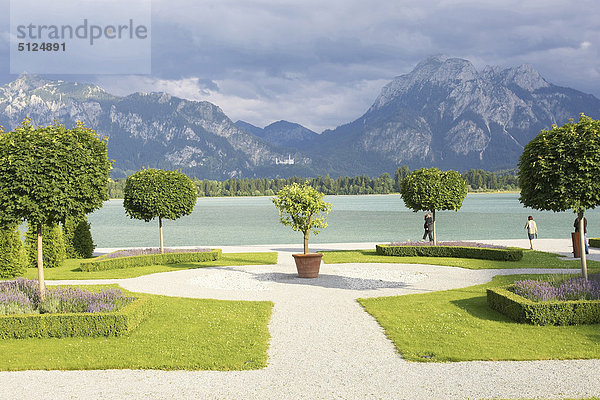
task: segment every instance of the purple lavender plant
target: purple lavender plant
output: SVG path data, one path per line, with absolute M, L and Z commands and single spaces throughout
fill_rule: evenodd
M 33 305 L 29 298 L 24 293 L 11 289 L 6 290 L 0 290 L 0 315 L 17 314 L 26 314 L 34 312 Z
M 14 279 L 16 280 L 0 282 L 0 292 L 7 290 L 13 290 L 18 291 L 23 293 L 30 299 L 33 304 L 38 304 L 40 296 L 37 280 L 30 280 L 23 278 Z
M 37 281 L 20 278 L 12 281 L 0 282 L 0 314 L 47 313 L 83 313 L 115 311 L 134 300 L 133 298 L 124 296 L 119 289 L 108 289 L 98 293 L 93 293 L 77 288 L 48 288 L 44 301 L 40 302 L 39 289 L 38 291 Z
M 110 289 L 97 293 L 93 293 L 77 288 L 54 288 L 49 290 L 44 301 L 39 306 L 41 313 L 82 313 L 112 311 L 118 309 L 132 301 L 133 298 L 124 297 L 121 291 L 114 289 Z
M 544 280 L 530 280 L 516 281 L 511 290 L 516 294 L 534 301 L 557 301 L 580 300 L 596 300 L 600 299 L 600 282 L 593 280 L 587 280 L 579 277 L 565 280 L 562 282 L 554 284 Z

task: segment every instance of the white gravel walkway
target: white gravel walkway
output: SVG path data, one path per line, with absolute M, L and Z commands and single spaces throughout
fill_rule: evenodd
M 268 367 L 262 370 L 230 372 L 198 371 L 141 371 L 137 370 L 0 372 L 0 399 L 40 399 L 49 397 L 56 399 L 405 399 L 578 398 L 600 394 L 600 360 L 513 362 L 412 363 L 404 361 L 375 320 L 360 307 L 355 298 L 416 293 L 463 287 L 486 282 L 498 274 L 558 272 L 554 270 L 468 270 L 450 267 L 404 264 L 368 264 L 322 265 L 320 277 L 313 280 L 297 278 L 291 253 L 301 250 L 295 246 L 268 246 L 224 247 L 224 251 L 279 251 L 279 263 L 272 266 L 217 267 L 155 274 L 132 279 L 86 282 L 93 283 L 116 282 L 128 290 L 184 297 L 256 300 L 272 300 L 275 304 L 269 328 L 271 334 Z M 564 253 L 568 252 L 568 242 L 559 240 L 537 240 L 539 248 Z M 315 245 L 311 250 L 346 248 L 373 248 L 374 244 Z M 527 240 L 505 243 L 519 245 Z M 84 283 L 57 281 L 53 283 Z M 590 258 L 600 258 L 599 252 Z

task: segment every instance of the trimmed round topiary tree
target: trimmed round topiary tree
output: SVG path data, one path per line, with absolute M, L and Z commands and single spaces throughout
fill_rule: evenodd
M 183 216 L 191 214 L 197 199 L 196 187 L 191 179 L 182 173 L 175 171 L 169 171 L 154 169 L 143 169 L 128 177 L 125 184 L 123 204 L 127 214 L 132 218 L 143 220 L 147 223 L 157 217 L 159 221 L 160 251 L 164 254 L 162 220 L 164 219 L 175 220 Z
M 101 207 L 108 198 L 108 190 L 107 186 L 110 164 L 107 155 L 107 138 L 99 138 L 92 129 L 87 128 L 79 121 L 74 128 L 69 129 L 57 122 L 45 127 L 41 126 L 33 127 L 31 120 L 27 119 L 12 132 L 0 132 L 0 225 L 4 226 L 18 224 L 25 220 L 37 233 L 37 256 L 38 282 L 42 299 L 45 292 L 43 265 L 43 248 L 42 227 L 64 222 L 67 217 L 81 217 Z
M 557 212 L 572 210 L 577 214 L 579 225 L 582 276 L 587 280 L 587 268 L 585 252 L 583 217 L 586 209 L 593 209 L 600 204 L 600 122 L 582 114 L 577 124 L 572 121 L 560 127 L 553 125 L 551 130 L 543 130 L 525 146 L 519 162 L 519 184 L 521 188 L 520 201 L 524 206 L 539 210 L 550 210 Z
M 62 230 L 59 224 L 55 224 L 51 226 L 44 225 L 41 232 L 43 243 L 42 242 L 43 252 L 43 265 L 47 268 L 55 268 L 61 266 L 66 259 L 66 247 Z M 38 234 L 37 230 L 28 225 L 28 230 L 25 236 L 25 245 L 29 267 L 36 267 L 38 254 L 37 251 L 37 240 Z
M 437 244 L 436 217 L 436 210 L 451 210 L 458 211 L 461 207 L 464 200 L 467 194 L 467 185 L 459 172 L 455 171 L 441 171 L 436 168 L 422 168 L 411 173 L 402 180 L 401 187 L 401 194 L 406 206 L 414 211 L 431 211 L 433 219 L 433 233 L 434 245 Z
M 16 226 L 10 226 L 8 227 L 0 228 L 0 278 L 11 278 L 21 276 L 24 274 L 27 266 L 27 261 L 23 244 L 21 238 L 21 234 Z
M 87 217 L 80 219 L 70 217 L 65 220 L 63 227 L 63 231 L 65 240 L 67 258 L 75 258 L 79 259 L 84 258 L 92 258 L 95 247 L 92 236 L 90 223 L 87 221 Z

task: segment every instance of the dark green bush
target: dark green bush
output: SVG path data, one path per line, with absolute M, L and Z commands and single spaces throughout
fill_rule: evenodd
M 116 312 L 108 313 L 87 313 L 53 314 L 5 315 L 0 316 L 0 339 L 38 337 L 36 338 L 51 337 L 76 337 L 119 336 L 130 332 L 137 327 L 140 323 L 151 311 L 150 297 L 137 299 Z
M 527 323 L 537 325 L 567 325 L 590 324 L 600 323 L 600 300 L 556 301 L 551 301 L 535 302 L 518 295 L 508 290 L 508 287 L 494 288 L 487 289 L 487 302 L 489 307 L 518 322 Z
M 42 237 L 43 259 L 44 268 L 52 268 L 59 267 L 66 260 L 66 249 L 63 232 L 59 225 L 56 224 L 51 227 L 44 225 L 42 229 Z M 28 261 L 28 265 L 31 267 L 37 267 L 37 234 L 35 229 L 28 225 L 28 230 L 25 237 L 25 245 Z
M 16 226 L 0 228 L 0 278 L 11 278 L 24 275 L 27 265 L 27 261 L 23 244 L 21 240 L 21 235 Z
M 589 238 L 589 246 L 591 247 L 600 248 L 600 238 Z
M 155 254 L 113 258 L 105 258 L 101 257 L 88 261 L 81 262 L 80 269 L 87 272 L 114 269 L 119 269 L 153 265 L 164 265 L 191 262 L 213 261 L 221 258 L 222 249 L 212 249 L 210 252 L 176 253 Z
M 522 259 L 523 255 L 522 249 L 516 248 L 497 249 L 491 248 L 470 247 L 448 246 L 406 246 L 376 245 L 376 254 L 388 256 L 395 256 L 412 257 L 416 256 L 427 257 L 442 257 L 465 258 L 506 261 L 518 261 Z
M 67 218 L 63 227 L 67 258 L 92 258 L 95 247 L 93 242 L 90 223 L 87 220 L 87 216 L 82 219 Z

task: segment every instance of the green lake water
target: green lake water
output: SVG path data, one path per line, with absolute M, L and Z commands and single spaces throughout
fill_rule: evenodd
M 163 221 L 165 246 L 200 246 L 302 243 L 302 234 L 280 224 L 277 212 L 269 197 L 228 197 L 224 198 L 199 198 L 192 214 L 174 221 Z M 459 212 L 445 211 L 436 213 L 438 240 L 473 239 L 507 239 L 526 238 L 526 232 L 523 228 L 528 215 L 533 215 L 538 225 L 540 238 L 569 238 L 575 216 L 572 212 L 555 213 L 551 212 L 541 212 L 525 208 L 518 202 L 518 194 L 503 193 L 499 194 L 468 194 Z M 359 196 L 325 196 L 326 200 L 334 205 L 327 221 L 329 226 L 316 236 L 311 234 L 310 243 L 383 242 L 413 240 L 421 239 L 423 232 L 423 212 L 415 213 L 405 207 L 400 195 L 363 195 Z M 132 219 L 126 216 L 121 200 L 110 200 L 99 210 L 89 216 L 94 240 L 97 247 L 137 247 L 158 245 L 158 221 L 145 222 Z M 600 236 L 600 218 L 599 211 L 594 210 L 587 213 L 588 225 L 588 237 Z

